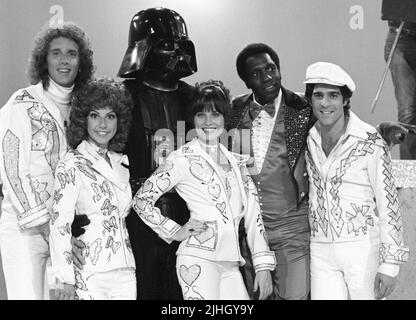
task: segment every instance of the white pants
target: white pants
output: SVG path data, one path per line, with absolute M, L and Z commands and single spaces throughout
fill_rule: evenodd
M 249 298 L 242 276 L 239 270 L 239 266 L 237 262 L 222 262 L 212 261 L 192 256 L 182 255 L 178 255 L 176 265 L 178 279 L 182 289 L 184 300 L 248 300 Z
M 113 270 L 106 272 L 101 272 L 93 273 L 76 270 L 76 292 L 80 300 L 136 300 L 136 283 L 135 268 L 121 268 L 119 269 Z
M 370 243 L 370 241 L 359 241 L 355 242 L 331 243 L 323 243 L 311 242 L 311 300 L 374 300 L 374 282 L 377 272 L 379 264 L 379 243 Z
M 8 300 L 38 300 L 49 299 L 49 293 L 45 276 L 46 265 L 49 260 L 50 263 L 48 240 L 49 228 L 48 224 L 24 230 L 21 230 L 17 224 L 17 218 L 10 213 L 2 212 L 0 224 L 0 247 L 3 269 L 7 292 Z

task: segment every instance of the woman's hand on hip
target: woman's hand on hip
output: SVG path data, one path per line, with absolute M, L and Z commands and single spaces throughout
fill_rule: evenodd
M 193 219 L 189 219 L 187 223 L 180 228 L 172 237 L 173 240 L 178 241 L 182 241 L 186 239 L 190 236 L 199 234 L 205 231 L 208 227 L 208 225 L 204 222 L 197 220 Z

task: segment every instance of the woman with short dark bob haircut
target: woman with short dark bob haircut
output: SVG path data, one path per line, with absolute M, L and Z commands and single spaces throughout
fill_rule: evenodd
M 74 95 L 72 102 L 71 122 L 67 131 L 69 145 L 73 149 L 59 162 L 55 174 L 55 189 L 49 239 L 52 265 L 52 271 L 56 297 L 61 300 L 84 299 L 111 299 L 136 300 L 135 262 L 130 244 L 128 232 L 125 226 L 125 218 L 130 211 L 132 196 L 129 180 L 128 158 L 120 153 L 126 142 L 131 120 L 131 111 L 132 103 L 130 97 L 122 84 L 110 78 L 100 78 L 89 81 Z M 71 247 L 71 226 L 75 215 L 86 215 L 90 222 L 85 228 L 85 232 L 77 238 L 85 244 L 85 264 L 82 270 L 77 268 L 70 257 Z
M 224 125 L 226 128 L 230 120 L 231 113 L 231 109 L 230 104 L 231 98 L 229 89 L 223 85 L 222 81 L 218 80 L 209 80 L 204 82 L 195 84 L 196 89 L 192 98 L 190 111 L 188 114 L 188 120 L 190 127 L 194 127 L 194 116 L 199 112 L 207 110 L 210 111 L 217 111 L 223 115 L 224 119 Z M 207 87 L 209 88 L 210 86 L 218 88 L 218 91 L 210 90 L 203 90 Z
M 49 291 L 44 289 L 46 264 L 49 257 L 49 245 L 47 240 L 49 231 L 48 223 L 54 199 L 54 174 L 58 163 L 67 152 L 66 129 L 68 125 L 71 108 L 71 98 L 88 80 L 93 73 L 93 54 L 86 34 L 77 24 L 65 22 L 60 24 L 44 26 L 34 40 L 33 50 L 30 55 L 27 73 L 31 85 L 16 91 L 0 110 L 0 173 L 3 183 L 4 199 L 2 203 L 2 214 L 0 220 L 0 249 L 8 299 L 13 300 L 40 300 L 49 298 Z
M 49 87 L 49 78 L 47 58 L 50 44 L 52 40 L 62 37 L 73 40 L 78 47 L 79 57 L 79 62 L 78 73 L 74 82 L 75 86 L 74 89 L 78 89 L 90 79 L 94 72 L 93 57 L 93 52 L 91 48 L 89 39 L 83 30 L 73 22 L 67 22 L 55 28 L 45 27 L 38 33 L 34 40 L 34 45 L 29 62 L 27 73 L 29 80 L 32 85 L 42 81 L 45 88 Z
M 175 241 L 181 242 L 177 251 L 176 269 L 184 300 L 242 300 L 249 299 L 239 268 L 244 262 L 240 250 L 238 238 L 239 221 L 244 218 L 244 224 L 255 270 L 254 290 L 259 290 L 259 299 L 265 299 L 272 293 L 271 271 L 275 269 L 275 257 L 268 246 L 256 189 L 246 167 L 247 156 L 232 153 L 219 141 L 231 113 L 231 102 L 228 88 L 219 80 L 210 80 L 196 84 L 195 94 L 191 103 L 191 111 L 196 137 L 189 142 L 169 154 L 164 163 L 149 177 L 136 194 L 133 200 L 133 208 L 144 222 L 157 233 L 159 237 L 168 243 Z M 190 219 L 182 226 L 163 214 L 155 204 L 163 194 L 169 192 L 173 187 L 184 200 L 190 212 Z

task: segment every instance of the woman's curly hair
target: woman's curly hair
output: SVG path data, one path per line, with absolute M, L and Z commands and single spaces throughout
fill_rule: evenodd
M 132 109 L 133 103 L 129 93 L 123 84 L 109 77 L 101 77 L 99 78 L 93 78 L 77 91 L 73 95 L 71 100 L 72 104 L 72 108 L 70 116 L 70 124 L 67 130 L 67 140 L 70 147 L 74 149 L 84 140 L 88 139 L 88 130 L 87 132 L 88 121 L 87 117 L 92 110 L 97 110 L 109 107 L 117 114 L 117 131 L 114 137 L 110 140 L 108 149 L 117 152 L 122 152 L 126 144 L 132 119 Z
M 195 115 L 199 112 L 204 111 L 216 111 L 223 115 L 224 119 L 224 124 L 226 127 L 230 119 L 231 111 L 231 101 L 230 92 L 228 88 L 224 86 L 223 82 L 219 80 L 210 80 L 203 82 L 195 84 L 196 89 L 191 102 L 191 111 L 188 117 L 189 124 L 193 127 L 193 119 Z
M 80 62 L 79 66 L 79 70 L 74 83 L 74 90 L 78 89 L 90 79 L 94 72 L 93 57 L 93 52 L 90 47 L 90 43 L 85 31 L 73 22 L 66 22 L 53 28 L 46 24 L 39 33 L 35 36 L 34 44 L 29 61 L 27 72 L 28 77 L 32 85 L 36 84 L 40 81 L 42 81 L 44 88 L 48 88 L 49 84 L 47 57 L 51 41 L 56 38 L 63 37 L 73 40 L 78 46 Z

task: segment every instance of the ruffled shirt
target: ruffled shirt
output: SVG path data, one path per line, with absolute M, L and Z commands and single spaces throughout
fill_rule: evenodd
M 255 165 L 259 173 L 261 171 L 268 148 L 275 123 L 281 102 L 282 96 L 282 91 L 280 90 L 278 97 L 275 99 L 274 104 L 276 109 L 275 113 L 273 117 L 268 114 L 265 110 L 261 110 L 256 118 L 252 121 L 252 133 L 251 137 L 252 147 L 254 155 Z M 253 94 L 253 101 L 260 105 L 256 100 Z

